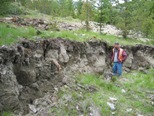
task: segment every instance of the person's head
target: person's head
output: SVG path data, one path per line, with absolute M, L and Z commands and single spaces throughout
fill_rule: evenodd
M 118 42 L 115 42 L 114 47 L 118 49 L 120 48 L 120 46 Z

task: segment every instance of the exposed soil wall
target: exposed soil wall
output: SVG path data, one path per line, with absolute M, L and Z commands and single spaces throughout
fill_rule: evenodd
M 24 111 L 24 113 L 29 113 L 28 104 L 30 104 L 37 98 L 44 97 L 45 93 L 49 92 L 53 93 L 55 90 L 57 88 L 65 83 L 64 78 L 70 74 L 75 73 L 96 73 L 103 74 L 104 72 L 108 72 L 111 68 L 110 55 L 113 47 L 101 41 L 90 41 L 81 43 L 81 42 L 72 41 L 68 40 L 64 40 L 60 38 L 55 39 L 35 41 L 23 40 L 17 44 L 10 47 L 4 46 L 0 47 L 0 111 L 10 110 L 15 112 L 15 113 L 19 112 Z M 146 69 L 154 67 L 154 47 L 141 45 L 137 45 L 132 47 L 126 46 L 123 47 L 129 55 L 127 60 L 124 64 L 124 71 L 128 72 L 131 70 Z

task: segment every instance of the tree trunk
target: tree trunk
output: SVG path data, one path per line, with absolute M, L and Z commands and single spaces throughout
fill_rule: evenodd
M 86 30 L 89 31 L 89 11 L 88 4 L 88 0 L 86 0 L 87 7 L 86 10 L 86 21 L 85 22 L 86 26 Z

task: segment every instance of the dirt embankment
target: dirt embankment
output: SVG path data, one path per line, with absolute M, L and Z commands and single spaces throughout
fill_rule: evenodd
M 5 111 L 10 110 L 16 113 L 23 111 L 28 114 L 29 110 L 28 104 L 33 104 L 34 99 L 44 97 L 45 93 L 50 92 L 51 96 L 58 87 L 66 83 L 65 79 L 70 75 L 76 73 L 94 73 L 103 74 L 111 69 L 110 54 L 112 50 L 112 47 L 105 43 L 101 41 L 94 41 L 82 42 L 84 43 L 74 41 L 66 40 L 59 38 L 55 39 L 35 41 L 23 40 L 17 44 L 10 47 L 4 46 L 0 47 L 0 110 Z M 129 56 L 127 60 L 124 64 L 124 71 L 128 72 L 133 69 L 137 70 L 140 69 L 146 69 L 154 67 L 154 47 L 141 45 L 137 45 L 132 47 L 124 46 L 123 48 L 128 52 Z

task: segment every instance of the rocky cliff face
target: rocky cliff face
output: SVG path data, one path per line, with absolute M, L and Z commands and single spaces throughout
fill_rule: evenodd
M 113 47 L 101 41 L 91 41 L 80 43 L 82 42 L 77 42 L 68 40 L 64 40 L 60 38 L 56 39 L 33 41 L 23 40 L 17 44 L 10 47 L 4 46 L 0 47 L 0 111 L 10 110 L 16 113 L 21 112 L 28 113 L 29 109 L 28 104 L 32 104 L 35 99 L 43 97 L 47 92 L 54 93 L 58 87 L 66 83 L 67 81 L 67 76 L 77 73 L 97 73 L 102 74 L 107 71 L 111 69 L 110 55 Z M 123 47 L 129 55 L 127 60 L 124 64 L 124 71 L 128 72 L 133 69 L 137 70 L 138 69 L 146 69 L 154 67 L 154 47 L 141 45 L 137 45 L 132 47 L 126 46 Z

